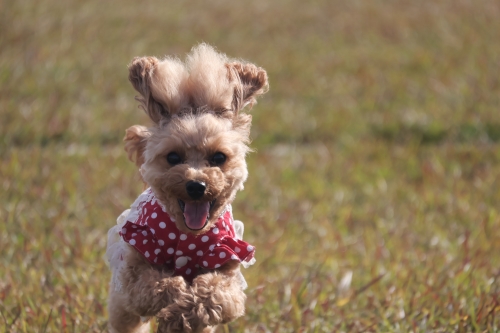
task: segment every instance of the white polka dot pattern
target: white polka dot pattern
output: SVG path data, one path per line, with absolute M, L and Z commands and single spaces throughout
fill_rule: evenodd
M 180 268 L 186 265 L 188 261 L 188 258 L 184 256 L 183 256 L 176 258 L 176 267 Z
M 180 275 L 191 281 L 196 276 L 201 268 L 214 269 L 222 267 L 228 260 L 249 261 L 254 257 L 254 247 L 236 237 L 232 222 L 232 215 L 229 207 L 209 231 L 202 235 L 198 236 L 188 233 L 183 233 L 178 230 L 174 221 L 156 199 L 150 188 L 142 194 L 146 193 L 147 200 L 134 203 L 131 210 L 137 210 L 129 215 L 135 218 L 126 221 L 120 233 L 123 239 L 135 248 L 152 264 L 159 265 L 165 265 L 170 269 L 174 269 L 174 275 Z

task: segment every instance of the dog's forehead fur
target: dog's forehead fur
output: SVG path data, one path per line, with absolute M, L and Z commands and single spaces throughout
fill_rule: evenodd
M 181 155 L 187 160 L 203 158 L 207 159 L 216 152 L 222 152 L 231 157 L 236 157 L 243 158 L 249 149 L 247 145 L 248 141 L 248 133 L 240 128 L 235 128 L 233 123 L 230 119 L 221 118 L 209 113 L 196 116 L 192 115 L 187 115 L 183 117 L 174 118 L 167 124 L 164 127 L 152 129 L 152 136 L 148 139 L 147 146 L 145 153 L 145 161 L 151 161 L 158 157 L 162 158 L 171 152 L 175 152 Z
M 190 101 L 196 106 L 207 106 L 212 109 L 230 109 L 233 97 L 234 86 L 236 82 L 229 79 L 227 65 L 228 59 L 225 54 L 217 53 L 211 46 L 202 44 L 192 50 L 192 51 L 187 57 L 185 65 L 178 58 L 167 57 L 157 63 L 154 70 L 151 74 L 151 88 L 153 97 L 163 103 L 169 110 L 169 112 L 174 113 L 188 106 Z

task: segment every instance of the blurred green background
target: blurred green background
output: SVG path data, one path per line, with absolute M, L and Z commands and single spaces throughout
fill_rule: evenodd
M 181 57 L 199 42 L 208 42 L 232 57 L 247 59 L 267 69 L 271 89 L 253 109 L 252 147 L 257 151 L 249 156 L 250 178 L 234 204 L 235 217 L 246 222 L 246 240 L 257 246 L 257 264 L 244 272 L 249 285 L 246 317 L 219 328 L 218 332 L 466 332 L 498 331 L 500 316 L 500 213 L 499 209 L 500 153 L 500 2 L 493 0 L 460 0 L 412 1 L 406 0 L 310 1 L 284 0 L 268 1 L 107 1 L 3 0 L 0 9 L 0 332 L 106 332 L 106 297 L 110 274 L 103 260 L 107 230 L 142 190 L 135 166 L 127 160 L 121 140 L 127 127 L 149 122 L 138 106 L 127 78 L 127 65 L 134 56 L 175 54 Z

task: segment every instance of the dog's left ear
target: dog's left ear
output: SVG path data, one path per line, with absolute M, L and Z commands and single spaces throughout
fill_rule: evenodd
M 268 79 L 266 71 L 262 68 L 250 63 L 233 62 L 226 64 L 229 74 L 231 80 L 236 80 L 237 82 L 234 91 L 232 106 L 233 110 L 237 113 L 247 105 L 252 106 L 256 101 L 256 97 L 267 92 L 269 88 Z

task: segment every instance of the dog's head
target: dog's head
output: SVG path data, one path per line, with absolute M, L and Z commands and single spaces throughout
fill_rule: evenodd
M 249 150 L 248 146 L 251 121 L 251 116 L 240 111 L 246 106 L 255 102 L 255 97 L 266 92 L 268 87 L 267 74 L 263 69 L 252 64 L 229 60 L 225 55 L 218 53 L 211 47 L 201 43 L 190 52 L 185 63 L 173 58 L 160 60 L 154 57 L 135 58 L 129 66 L 129 78 L 133 86 L 142 95 L 136 98 L 154 123 L 153 127 L 147 130 L 136 125 L 127 130 L 126 140 L 126 150 L 141 168 L 142 177 L 153 189 L 158 198 L 165 206 L 169 214 L 174 218 L 179 229 L 196 234 L 205 232 L 218 218 L 228 204 L 232 202 L 238 190 L 242 189 L 248 174 L 245 157 Z

